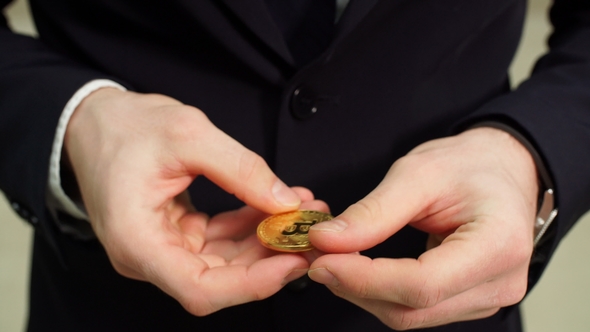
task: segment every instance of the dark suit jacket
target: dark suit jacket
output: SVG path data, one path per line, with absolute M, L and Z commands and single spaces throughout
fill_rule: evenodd
M 206 318 L 193 317 L 152 285 L 124 279 L 113 271 L 98 241 L 79 241 L 58 232 L 45 204 L 48 163 L 56 122 L 67 100 L 81 85 L 94 78 L 111 78 L 138 92 L 158 92 L 201 108 L 217 126 L 265 158 L 286 184 L 308 186 L 337 213 L 364 196 L 377 185 L 391 164 L 419 143 L 459 131 L 470 124 L 489 119 L 506 123 L 526 135 L 542 156 L 556 184 L 560 214 L 554 227 L 536 252 L 531 266 L 530 286 L 536 282 L 559 241 L 590 204 L 590 145 L 590 1 L 557 0 L 552 13 L 556 31 L 551 40 L 552 51 L 540 61 L 532 78 L 515 92 L 509 92 L 507 69 L 519 41 L 525 6 L 523 0 L 352 0 L 337 27 L 335 40 L 322 56 L 303 68 L 296 67 L 262 0 L 172 0 L 168 1 L 124 0 L 30 0 L 41 40 L 14 35 L 5 28 L 0 29 L 0 187 L 18 212 L 36 227 L 31 298 L 30 330 L 88 331 L 105 330 L 229 331 L 234 330 L 271 331 L 375 331 L 387 329 L 375 317 L 331 295 L 323 286 L 300 284 L 288 287 L 270 299 L 223 310 Z M 426 235 L 408 227 L 366 254 L 385 257 L 417 257 L 424 249 Z M 190 189 L 196 207 L 210 214 L 234 208 L 242 204 L 200 177 Z M 486 320 L 453 324 L 435 331 L 519 331 L 518 308 L 509 308 Z

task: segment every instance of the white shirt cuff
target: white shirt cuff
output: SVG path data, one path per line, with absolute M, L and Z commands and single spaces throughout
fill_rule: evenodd
M 89 220 L 81 202 L 75 202 L 66 194 L 61 185 L 60 166 L 62 152 L 63 142 L 67 126 L 72 115 L 80 103 L 89 95 L 98 89 L 110 87 L 126 91 L 126 88 L 116 82 L 104 79 L 98 79 L 89 82 L 82 86 L 71 98 L 67 103 L 59 119 L 53 143 L 49 169 L 49 178 L 48 182 L 50 201 L 57 206 L 54 207 L 78 219 Z

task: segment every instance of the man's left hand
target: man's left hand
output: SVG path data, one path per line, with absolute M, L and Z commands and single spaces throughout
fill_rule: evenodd
M 326 285 L 332 292 L 372 313 L 390 327 L 401 330 L 442 325 L 458 321 L 471 320 L 491 316 L 501 308 L 519 302 L 526 294 L 528 269 L 533 247 L 533 233 L 538 187 L 535 165 L 528 151 L 509 134 L 493 128 L 480 128 L 467 131 L 457 136 L 431 141 L 419 146 L 395 163 L 379 186 L 362 200 L 351 206 L 333 221 L 321 223 L 312 227 L 308 235 L 315 247 L 330 254 L 320 257 L 312 264 L 309 275 L 315 281 Z M 408 224 L 430 234 L 426 251 L 417 259 L 372 258 L 353 253 L 376 246 Z

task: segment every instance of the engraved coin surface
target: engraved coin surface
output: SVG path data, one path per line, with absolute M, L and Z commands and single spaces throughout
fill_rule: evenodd
M 313 249 L 308 237 L 308 233 L 311 226 L 317 223 L 333 219 L 331 215 L 326 213 L 310 210 L 300 210 L 274 215 L 262 221 L 257 228 L 257 236 L 262 245 L 273 250 L 285 252 L 292 252 L 307 251 Z

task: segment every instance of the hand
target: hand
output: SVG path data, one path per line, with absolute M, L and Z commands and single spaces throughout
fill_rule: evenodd
M 384 241 L 407 224 L 429 233 L 428 250 L 417 259 L 373 259 L 357 254 L 330 254 L 320 257 L 312 264 L 309 276 L 314 280 L 327 286 L 332 292 L 372 313 L 393 329 L 409 329 L 436 326 L 458 321 L 478 319 L 493 315 L 502 307 L 518 303 L 526 293 L 528 268 L 533 248 L 533 231 L 538 188 L 534 162 L 526 149 L 507 133 L 492 128 L 477 128 L 453 137 L 430 141 L 418 147 L 395 163 L 377 188 L 359 202 L 351 206 L 333 221 L 314 225 L 309 232 L 310 240 L 320 250 L 331 253 L 351 253 L 370 248 Z
M 302 256 L 291 254 L 277 254 L 262 247 L 256 240 L 255 227 L 267 214 L 298 209 L 302 200 L 308 208 L 327 209 L 325 203 L 314 201 L 310 191 L 302 188 L 290 189 L 274 175 L 261 157 L 250 151 L 215 127 L 200 110 L 161 95 L 145 95 L 105 88 L 94 92 L 83 101 L 71 119 L 66 132 L 65 147 L 93 228 L 104 247 L 115 269 L 124 276 L 151 282 L 176 299 L 190 312 L 196 315 L 205 315 L 225 307 L 265 298 L 277 292 L 284 284 L 306 273 L 309 263 Z M 249 206 L 209 218 L 192 207 L 186 189 L 197 175 L 203 175 L 227 191 L 234 194 Z

